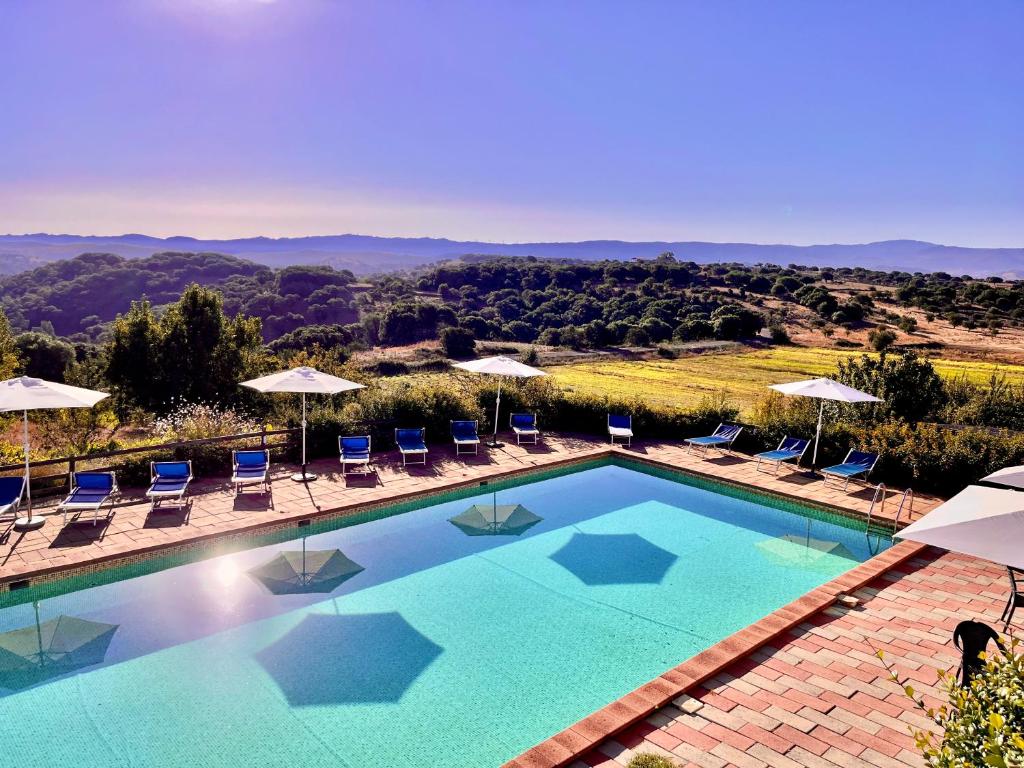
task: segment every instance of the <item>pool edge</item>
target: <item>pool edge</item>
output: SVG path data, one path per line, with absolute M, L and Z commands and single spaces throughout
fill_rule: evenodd
M 854 592 L 928 549 L 928 545 L 903 541 L 736 632 L 648 682 L 534 746 L 504 764 L 501 768 L 562 768 L 595 748 L 603 742 L 648 716 L 797 626 L 835 604 L 840 595 Z

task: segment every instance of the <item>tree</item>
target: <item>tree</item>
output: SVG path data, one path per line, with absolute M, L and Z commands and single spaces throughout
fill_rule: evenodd
M 26 375 L 58 382 L 65 382 L 65 370 L 75 361 L 75 349 L 71 344 L 48 334 L 37 332 L 29 332 L 18 335 L 15 340 L 20 359 L 23 361 Z
M 890 348 L 895 342 L 897 338 L 896 333 L 887 328 L 875 328 L 870 331 L 868 335 L 868 342 L 875 351 L 879 352 L 883 352 Z
M 113 324 L 112 338 L 108 346 L 106 377 L 113 387 L 118 410 L 122 416 L 133 406 L 153 411 L 157 403 L 163 400 L 163 383 L 159 365 L 160 327 L 148 301 L 144 299 L 133 303 L 126 315 L 119 315 Z
M 19 369 L 19 358 L 14 336 L 8 319 L 2 307 L 0 307 L 0 380 L 5 380 L 13 377 Z
M 841 382 L 874 395 L 882 400 L 873 411 L 876 416 L 916 423 L 937 412 L 944 402 L 946 396 L 942 381 L 929 360 L 920 358 L 910 350 L 897 355 L 883 353 L 877 358 L 867 355 L 839 362 L 836 378 Z M 863 416 L 870 416 L 871 408 L 861 405 L 855 412 Z
M 446 327 L 441 330 L 440 339 L 443 352 L 449 358 L 461 359 L 471 357 L 475 350 L 475 341 L 471 332 L 463 328 Z
M 130 311 L 115 322 L 107 356 L 107 376 L 121 401 L 122 410 L 133 405 L 161 413 L 171 407 L 174 400 L 219 403 L 234 402 L 240 395 L 237 384 L 248 374 L 258 372 L 266 366 L 266 353 L 263 346 L 260 320 L 239 315 L 229 318 L 224 315 L 221 295 L 215 291 L 192 284 L 158 322 L 147 301 L 133 303 Z

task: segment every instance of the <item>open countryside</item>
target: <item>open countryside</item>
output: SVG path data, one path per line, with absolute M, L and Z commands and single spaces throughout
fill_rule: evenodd
M 839 361 L 862 356 L 863 352 L 823 348 L 785 347 L 751 351 L 742 346 L 725 352 L 715 352 L 670 359 L 583 362 L 552 367 L 549 372 L 560 385 L 575 392 L 619 397 L 636 397 L 665 406 L 694 407 L 705 397 L 725 392 L 730 402 L 744 413 L 765 394 L 767 386 L 803 378 L 832 376 Z M 937 358 L 930 360 L 938 373 L 948 379 L 963 377 L 975 384 L 985 384 L 995 375 L 1016 386 L 1024 383 L 1024 366 L 976 361 L 963 361 Z

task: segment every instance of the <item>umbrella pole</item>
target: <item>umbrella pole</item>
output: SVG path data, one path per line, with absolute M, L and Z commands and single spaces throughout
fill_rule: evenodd
M 45 519 L 41 516 L 35 517 L 32 513 L 32 503 L 30 481 L 30 460 L 29 453 L 30 449 L 29 430 L 27 410 L 23 411 L 23 429 L 25 464 L 25 488 L 27 503 L 27 516 L 19 517 L 15 522 L 14 527 L 18 532 L 38 529 L 44 525 Z
M 306 482 L 316 480 L 318 476 L 307 472 L 306 439 L 307 417 L 307 412 L 306 393 L 302 392 L 302 414 L 301 418 L 302 438 L 302 445 L 301 472 L 292 475 L 292 480 L 298 482 Z
M 817 465 L 820 437 L 822 429 L 824 404 L 825 400 L 821 398 L 819 408 L 819 412 L 815 436 L 814 449 L 812 457 L 812 463 L 808 473 L 812 477 L 819 477 L 816 469 Z
M 503 377 L 499 377 L 494 420 L 494 427 L 492 439 L 488 445 L 491 447 L 500 447 L 500 444 L 497 439 L 498 424 L 500 411 L 501 391 Z

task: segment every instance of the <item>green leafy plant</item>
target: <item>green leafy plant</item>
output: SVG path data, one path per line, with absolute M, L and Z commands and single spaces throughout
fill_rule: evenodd
M 938 726 L 941 736 L 922 730 L 912 730 L 915 741 L 927 764 L 933 768 L 967 768 L 971 766 L 990 766 L 994 768 L 1018 768 L 1024 764 L 1024 656 L 1018 651 L 1019 641 L 1012 639 L 1008 642 L 1002 641 L 997 652 L 979 654 L 984 666 L 972 677 L 969 686 L 961 686 L 954 675 L 944 671 L 938 673 L 940 683 L 947 693 L 949 703 L 936 708 L 928 707 L 918 696 L 912 685 L 886 660 L 882 651 L 876 652 L 894 682 L 901 686 L 906 696 Z
M 634 755 L 627 765 L 627 768 L 676 768 L 676 764 L 670 760 L 662 756 L 652 753 L 639 753 Z

